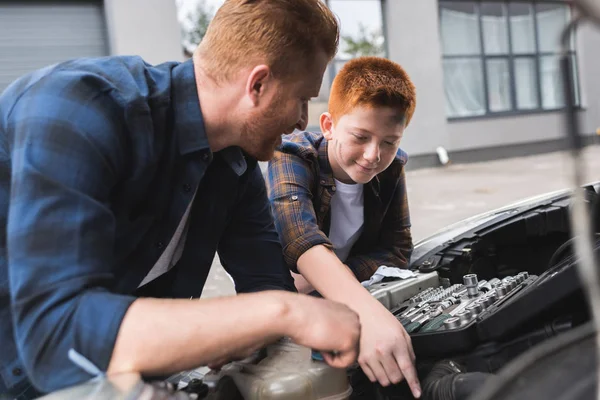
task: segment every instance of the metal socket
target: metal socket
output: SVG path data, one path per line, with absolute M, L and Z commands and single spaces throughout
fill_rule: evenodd
M 476 316 L 483 312 L 483 307 L 481 304 L 477 303 L 473 303 L 466 307 L 466 309 L 470 311 L 473 316 Z
M 460 318 L 456 317 L 450 317 L 444 321 L 444 325 L 447 330 L 452 329 L 454 329 L 460 326 L 461 323 Z
M 475 286 L 477 286 L 478 282 L 478 278 L 476 274 L 468 274 L 463 276 L 463 282 L 466 287 Z
M 470 321 L 472 317 L 472 315 L 470 311 L 466 309 L 456 314 L 456 318 L 457 317 L 460 319 L 461 323 L 466 323 Z
M 492 291 L 487 294 L 487 297 L 492 300 L 492 304 L 496 302 L 497 301 L 499 297 L 496 291 Z
M 501 298 L 505 296 L 508 292 L 508 288 L 503 284 L 497 287 L 496 286 L 496 291 L 497 295 Z

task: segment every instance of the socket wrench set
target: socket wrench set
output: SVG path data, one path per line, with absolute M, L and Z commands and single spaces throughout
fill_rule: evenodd
M 408 333 L 441 331 L 455 329 L 467 324 L 496 302 L 509 296 L 522 283 L 528 280 L 534 280 L 537 276 L 531 276 L 526 272 L 522 272 L 515 276 L 507 277 L 501 280 L 496 278 L 489 281 L 483 280 L 479 282 L 476 274 L 470 274 L 463 277 L 464 284 L 455 284 L 448 287 L 429 288 L 414 296 L 399 307 L 392 311 L 402 323 Z
M 483 343 L 502 340 L 525 324 L 532 321 L 550 307 L 562 304 L 565 299 L 579 292 L 581 287 L 578 275 L 572 260 L 567 260 L 545 271 L 539 277 L 524 271 L 501 279 L 479 280 L 476 274 L 464 275 L 462 284 L 451 284 L 447 279 L 445 285 L 426 288 L 390 310 L 410 334 L 415 352 L 424 356 L 440 356 L 469 350 Z
M 520 272 L 519 274 L 501 279 L 479 280 L 476 274 L 470 274 L 463 276 L 463 283 L 427 288 L 390 310 L 402 324 L 412 338 L 415 349 L 419 348 L 421 353 L 427 354 L 432 351 L 437 354 L 439 349 L 430 348 L 441 346 L 446 350 L 456 351 L 462 348 L 467 349 L 477 342 L 476 325 L 523 288 L 534 283 L 538 277 L 527 272 Z M 421 347 L 429 348 L 422 351 Z

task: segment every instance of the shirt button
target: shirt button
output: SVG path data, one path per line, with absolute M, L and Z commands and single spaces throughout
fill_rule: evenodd
M 297 195 L 293 195 L 292 197 L 291 195 L 291 199 L 292 201 L 296 201 L 298 200 L 298 196 Z
M 21 376 L 23 372 L 21 368 L 15 368 L 12 370 L 12 374 L 15 376 Z
M 201 155 L 203 161 L 207 161 L 209 157 L 209 154 L 207 153 L 203 153 L 202 156 Z
M 156 243 L 156 247 L 159 249 L 162 249 L 164 247 L 164 243 L 161 241 L 160 241 Z
M 184 192 L 190 192 L 191 190 L 191 185 L 187 184 L 183 184 L 183 188 Z
M 334 186 L 330 189 L 334 192 L 336 191 L 336 187 Z

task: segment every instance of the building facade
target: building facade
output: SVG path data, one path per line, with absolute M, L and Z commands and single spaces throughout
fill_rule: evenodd
M 454 162 L 469 161 L 521 155 L 564 148 L 563 96 L 558 65 L 558 35 L 572 14 L 564 0 L 324 0 L 337 15 L 341 24 L 340 51 L 328 69 L 319 97 L 310 103 L 309 129 L 318 129 L 319 114 L 327 110 L 327 99 L 331 81 L 344 62 L 359 55 L 378 55 L 390 58 L 404 66 L 417 85 L 418 101 L 416 113 L 404 136 L 402 147 L 411 155 L 410 168 L 439 164 L 436 148 L 444 148 Z M 71 58 L 135 54 L 152 63 L 184 59 L 176 0 L 0 0 L 0 91 L 20 75 L 41 67 Z M 586 24 L 578 30 L 568 50 L 576 73 L 576 97 L 580 107 L 581 127 L 589 142 L 594 141 L 600 122 L 600 30 Z M 211 0 L 206 3 L 214 9 L 224 0 Z
M 401 145 L 410 155 L 410 168 L 439 164 L 436 148 L 443 147 L 454 162 L 475 161 L 557 150 L 565 147 L 564 110 L 563 90 L 558 60 L 561 49 L 558 43 L 561 30 L 571 17 L 571 10 L 564 1 L 442 0 L 327 0 L 328 4 L 340 17 L 342 34 L 338 59 L 330 68 L 319 98 L 311 102 L 309 125 L 317 130 L 319 114 L 326 110 L 327 90 L 336 70 L 348 57 L 346 49 L 356 45 L 357 40 L 345 40 L 344 36 L 364 37 L 374 42 L 383 40 L 383 55 L 404 66 L 415 82 L 418 96 L 416 112 Z M 575 85 L 582 130 L 588 142 L 595 142 L 600 119 L 600 29 L 585 24 L 576 33 L 568 49 L 576 74 Z M 371 34 L 379 30 L 384 33 L 381 38 Z
M 181 43 L 181 32 L 177 18 L 177 9 L 174 0 L 55 0 L 51 1 L 37 0 L 0 0 L 0 91 L 19 76 L 47 65 L 74 58 L 113 55 L 141 55 L 147 62 L 154 63 L 183 59 Z

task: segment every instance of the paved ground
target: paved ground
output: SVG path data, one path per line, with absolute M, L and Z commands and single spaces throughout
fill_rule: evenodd
M 442 168 L 423 169 L 406 173 L 413 230 L 413 237 L 416 241 L 424 238 L 447 225 L 477 214 L 497 208 L 522 199 L 543 193 L 571 187 L 571 165 L 568 153 L 560 152 L 554 153 L 474 164 L 452 165 Z M 234 293 L 231 282 L 216 259 L 212 269 L 202 297 L 215 297 Z M 600 146 L 587 147 L 584 154 L 586 162 L 586 181 L 600 180 Z

